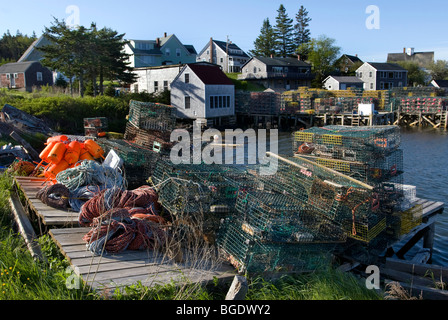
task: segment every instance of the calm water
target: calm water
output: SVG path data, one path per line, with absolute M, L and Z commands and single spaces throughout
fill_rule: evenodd
M 413 129 L 402 129 L 401 144 L 401 148 L 403 151 L 403 164 L 404 170 L 403 183 L 416 186 L 417 190 L 417 197 L 435 201 L 440 201 L 445 203 L 445 208 L 443 214 L 438 215 L 438 220 L 436 224 L 436 230 L 434 242 L 433 263 L 441 265 L 448 266 L 448 132 L 442 130 L 411 128 Z M 289 133 L 279 133 L 279 154 L 292 155 L 291 137 Z M 422 246 L 421 240 L 417 245 L 416 249 Z

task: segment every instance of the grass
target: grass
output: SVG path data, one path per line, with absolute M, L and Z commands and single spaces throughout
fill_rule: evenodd
M 235 86 L 235 90 L 253 91 L 257 92 L 266 90 L 267 89 L 263 86 L 262 86 L 250 81 L 238 80 L 237 78 L 240 73 L 226 73 L 227 77 L 232 80 Z

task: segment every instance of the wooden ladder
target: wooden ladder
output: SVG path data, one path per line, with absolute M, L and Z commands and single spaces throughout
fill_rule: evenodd
M 447 129 L 448 125 L 447 127 L 448 115 L 448 111 L 445 111 L 444 113 L 443 111 L 440 119 L 440 123 L 441 127 L 444 127 L 442 128 Z
M 353 115 L 352 118 L 352 126 L 359 126 L 360 124 L 360 116 L 358 115 Z

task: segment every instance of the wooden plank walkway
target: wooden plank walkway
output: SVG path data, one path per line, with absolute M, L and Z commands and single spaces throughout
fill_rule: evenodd
M 44 204 L 41 200 L 36 197 L 36 193 L 41 189 L 47 185 L 45 178 L 27 177 L 21 177 L 17 176 L 15 179 L 17 187 L 22 191 L 27 200 L 27 204 L 35 213 L 44 225 L 48 227 L 54 226 L 63 227 L 78 227 L 78 212 L 67 210 L 56 209 Z
M 140 281 L 144 286 L 162 285 L 176 281 L 187 281 L 195 283 L 213 280 L 214 278 L 231 280 L 236 274 L 234 267 L 227 263 L 216 265 L 209 263 L 205 265 L 190 265 L 186 263 L 176 263 L 160 252 L 148 251 L 134 251 L 128 250 L 118 254 L 95 255 L 87 249 L 86 244 L 81 238 L 91 229 L 78 226 L 78 212 L 66 210 L 55 209 L 44 204 L 36 196 L 37 191 L 46 186 L 45 179 L 30 177 L 15 177 L 17 187 L 23 191 L 28 205 L 48 228 L 48 232 L 60 249 L 63 255 L 70 261 L 73 270 L 83 281 L 87 285 L 93 289 L 98 290 L 112 289 L 122 286 L 135 284 Z
M 50 234 L 64 255 L 70 262 L 75 273 L 82 278 L 85 283 L 91 287 L 98 290 L 113 289 L 120 286 L 136 284 L 139 280 L 144 285 L 150 287 L 158 284 L 163 285 L 177 280 L 184 284 L 185 279 L 192 283 L 209 281 L 215 278 L 222 279 L 232 279 L 235 275 L 234 268 L 227 264 L 220 264 L 214 265 L 210 263 L 195 266 L 184 262 L 176 263 L 161 252 L 153 251 L 138 251 L 126 250 L 118 254 L 112 254 L 96 255 L 87 250 L 86 244 L 81 238 L 91 229 L 87 228 L 65 228 L 50 230 Z

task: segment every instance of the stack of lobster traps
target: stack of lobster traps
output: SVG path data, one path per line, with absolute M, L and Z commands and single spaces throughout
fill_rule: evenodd
M 370 210 L 360 210 L 362 206 L 358 207 L 359 213 L 363 212 L 365 216 L 361 219 L 353 219 L 352 225 L 354 230 L 366 230 L 366 236 L 359 237 L 359 233 L 350 232 L 347 219 L 345 226 L 349 237 L 369 242 L 389 228 L 396 229 L 403 222 L 408 220 L 406 210 L 411 208 L 410 206 L 404 207 L 407 202 L 406 194 L 408 187 L 403 184 L 403 152 L 400 148 L 401 138 L 399 126 L 391 126 L 351 127 L 344 126 L 327 126 L 319 128 L 313 128 L 293 133 L 293 152 L 295 157 L 311 162 L 341 176 L 363 185 L 369 194 Z M 421 212 L 416 206 L 413 210 L 412 216 L 416 217 L 414 226 L 418 225 L 418 217 Z M 403 234 L 405 228 L 398 234 Z M 395 229 L 392 233 L 397 234 Z
M 172 106 L 156 103 L 131 100 L 130 102 L 129 115 L 124 138 L 148 149 L 167 154 L 173 145 L 170 139 L 171 132 L 176 128 L 176 115 L 175 110 Z
M 195 221 L 195 224 L 199 224 L 199 228 L 209 242 L 213 243 L 222 220 L 235 210 L 236 201 L 240 191 L 257 188 L 258 181 L 244 168 L 239 166 L 210 164 L 174 164 L 168 159 L 161 158 L 157 162 L 150 181 L 157 191 L 160 203 L 175 219 L 185 221 Z

